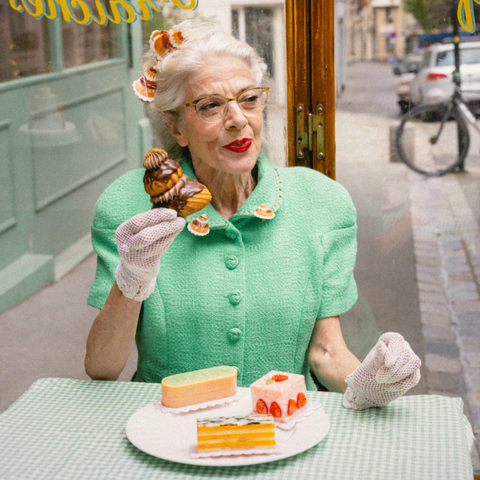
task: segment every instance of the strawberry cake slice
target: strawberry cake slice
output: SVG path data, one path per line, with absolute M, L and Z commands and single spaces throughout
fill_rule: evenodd
M 287 373 L 278 371 L 271 371 L 250 385 L 252 400 L 252 404 L 255 412 L 261 414 L 272 414 L 275 420 L 282 423 L 286 423 L 303 411 L 307 404 L 305 377 L 302 375 Z

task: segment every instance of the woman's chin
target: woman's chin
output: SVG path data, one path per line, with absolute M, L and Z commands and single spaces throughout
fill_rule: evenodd
M 229 173 L 236 174 L 244 174 L 252 171 L 255 166 L 258 156 L 254 151 L 249 151 L 241 153 L 230 152 L 223 158 L 221 163 L 224 171 Z

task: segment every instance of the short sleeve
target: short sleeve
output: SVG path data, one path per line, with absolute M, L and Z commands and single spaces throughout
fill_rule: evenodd
M 107 229 L 95 228 L 95 221 L 92 226 L 92 241 L 93 247 L 97 254 L 97 266 L 95 278 L 90 290 L 88 297 L 88 304 L 96 308 L 102 309 L 115 280 L 115 270 L 120 260 L 116 247 L 115 230 L 111 229 Z
M 357 248 L 356 235 L 357 228 L 356 223 L 348 227 L 331 231 L 323 235 L 321 241 L 324 256 L 323 267 L 323 275 L 321 305 L 316 318 L 325 318 L 339 315 L 349 310 L 357 300 L 357 289 L 353 273 L 356 257 Z

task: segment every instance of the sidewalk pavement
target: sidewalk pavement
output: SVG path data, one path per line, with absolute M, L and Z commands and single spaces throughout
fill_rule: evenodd
M 480 433 L 480 228 L 460 184 L 458 174 L 439 178 L 425 178 L 407 170 L 403 164 L 389 162 L 389 125 L 397 122 L 372 115 L 338 111 L 336 124 L 337 138 L 337 178 L 350 192 L 360 211 L 359 240 L 364 249 L 373 240 L 377 251 L 387 251 L 400 240 L 398 232 L 412 232 L 408 245 L 412 245 L 416 279 L 413 285 L 398 285 L 398 289 L 417 292 L 408 305 L 396 305 L 392 296 L 391 309 L 416 309 L 421 323 L 410 342 L 424 362 L 422 383 L 416 392 L 463 397 L 466 412 L 476 432 L 476 449 L 472 455 L 475 472 L 480 473 L 478 454 Z M 0 413 L 41 377 L 87 378 L 83 368 L 86 340 L 91 323 L 97 311 L 86 304 L 87 293 L 95 274 L 95 256 L 91 255 L 63 278 L 0 316 L 0 352 L 1 378 Z M 128 381 L 135 370 L 136 356 L 135 350 L 120 378 Z M 375 323 L 369 327 L 369 336 L 380 335 L 381 331 Z M 387 320 L 380 328 L 401 331 L 402 325 L 389 325 Z M 376 228 L 386 234 L 376 237 L 364 232 Z M 368 260 L 360 258 L 360 267 L 368 269 Z M 480 181 L 480 171 L 473 171 L 465 175 L 476 176 Z M 380 271 L 378 283 L 381 287 L 385 281 Z M 368 311 L 368 302 L 364 302 L 362 312 Z M 385 292 L 378 288 L 379 297 Z M 396 230 L 390 227 L 404 226 Z
M 389 128 L 399 122 L 372 115 L 338 111 L 336 115 L 338 180 L 349 189 L 349 168 L 352 164 L 364 166 L 367 172 L 372 172 L 372 165 L 382 171 L 382 179 L 394 178 L 393 184 L 405 189 L 408 200 L 413 239 L 420 315 L 425 354 L 424 358 L 427 390 L 428 394 L 462 397 L 465 404 L 465 412 L 473 427 L 476 440 L 472 455 L 475 474 L 480 476 L 480 230 L 479 217 L 472 204 L 467 197 L 461 183 L 464 178 L 468 178 L 469 186 L 476 185 L 476 199 L 480 199 L 480 169 L 469 166 L 468 157 L 466 163 L 467 173 L 434 178 L 428 178 L 408 170 L 403 164 L 390 163 Z M 390 174 L 400 169 L 407 173 L 405 183 L 400 175 Z M 393 180 L 387 180 L 386 188 L 392 187 Z

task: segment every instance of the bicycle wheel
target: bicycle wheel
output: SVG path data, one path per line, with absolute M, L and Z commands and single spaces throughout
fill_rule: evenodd
M 416 172 L 430 176 L 438 176 L 451 172 L 463 163 L 469 149 L 470 139 L 468 128 L 463 118 L 455 106 L 447 115 L 448 104 L 435 104 L 415 107 L 403 116 L 396 133 L 396 142 L 397 152 L 406 165 Z

